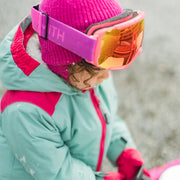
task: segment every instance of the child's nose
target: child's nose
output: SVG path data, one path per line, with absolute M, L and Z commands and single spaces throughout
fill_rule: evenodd
M 107 79 L 109 76 L 109 71 L 108 70 L 106 71 L 99 76 L 98 79 L 101 80 Z

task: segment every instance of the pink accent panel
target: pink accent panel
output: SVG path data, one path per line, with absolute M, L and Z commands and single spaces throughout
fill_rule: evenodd
M 24 102 L 31 103 L 39 107 L 45 111 L 51 116 L 52 116 L 55 110 L 55 107 L 58 101 L 61 96 L 61 93 L 55 92 L 38 92 L 24 91 L 20 91 L 8 90 L 3 97 L 1 103 L 1 112 L 3 112 L 7 106 L 13 104 L 11 103 Z
M 101 138 L 100 145 L 99 155 L 98 162 L 97 166 L 96 171 L 100 171 L 103 159 L 104 151 L 105 144 L 106 130 L 106 123 L 103 115 L 99 107 L 99 99 L 96 97 L 94 89 L 91 89 L 90 92 L 91 99 L 95 108 L 96 111 L 100 120 L 102 127 L 102 134 Z
M 32 36 L 32 31 L 28 29 L 33 27 L 30 25 L 27 29 L 27 31 L 30 33 L 24 33 L 28 36 L 26 37 L 24 37 L 23 32 L 21 28 L 21 26 L 19 26 L 17 31 L 14 37 L 13 41 L 11 45 L 11 51 L 14 61 L 17 65 L 24 73 L 24 74 L 28 76 L 41 64 L 35 60 L 30 56 L 27 54 L 25 49 L 23 45 L 24 42 L 25 46 L 26 46 L 28 39 L 28 37 L 29 39 L 31 34 Z

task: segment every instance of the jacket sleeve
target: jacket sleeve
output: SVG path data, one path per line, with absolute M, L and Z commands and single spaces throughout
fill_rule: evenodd
M 112 164 L 117 165 L 116 162 L 117 159 L 126 147 L 127 148 L 131 147 L 132 148 L 136 148 L 136 146 L 129 130 L 124 120 L 119 117 L 117 112 L 118 108 L 118 99 L 116 91 L 113 83 L 113 79 L 111 79 L 111 82 L 112 84 L 108 86 L 111 87 L 111 95 L 112 101 L 111 99 L 112 105 L 111 103 L 112 115 L 112 134 L 110 143 L 107 154 L 108 158 L 112 163 Z
M 59 132 L 52 118 L 41 109 L 32 104 L 24 103 L 16 103 L 9 106 L 4 110 L 3 115 L 3 131 L 7 139 L 9 145 L 13 153 L 23 166 L 26 171 L 36 180 L 81 180 L 79 179 L 88 180 L 98 180 L 102 178 L 97 177 L 90 167 L 81 161 L 73 157 L 70 152 L 68 147 L 63 141 Z
M 109 146 L 107 155 L 110 161 L 115 165 L 117 165 L 116 162 L 117 159 L 124 150 L 126 148 L 136 148 L 135 144 L 128 129 L 126 124 L 122 119 L 117 116 L 115 118 L 112 126 L 113 126 L 112 132 L 111 141 Z

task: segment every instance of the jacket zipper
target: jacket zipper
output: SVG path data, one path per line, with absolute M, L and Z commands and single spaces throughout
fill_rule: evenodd
M 91 89 L 90 92 L 91 99 L 95 108 L 96 111 L 101 123 L 102 127 L 102 134 L 100 143 L 100 147 L 98 161 L 96 169 L 96 171 L 100 171 L 103 159 L 104 151 L 105 144 L 106 130 L 106 122 L 104 117 L 100 109 L 100 102 L 98 98 L 96 97 L 94 89 Z

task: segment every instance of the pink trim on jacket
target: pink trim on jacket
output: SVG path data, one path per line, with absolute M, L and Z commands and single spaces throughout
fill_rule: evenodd
M 13 41 L 11 45 L 11 50 L 12 56 L 14 60 L 14 61 L 17 65 L 24 73 L 27 77 L 28 76 L 41 64 L 35 60 L 30 56 L 27 53 L 25 47 L 26 49 L 27 42 L 28 40 L 31 36 L 33 32 L 32 27 L 32 25 L 30 24 L 23 34 L 23 32 L 20 24 L 15 35 Z
M 22 91 L 8 90 L 4 95 L 1 101 L 1 112 L 3 112 L 7 106 L 12 104 L 15 103 L 20 102 L 18 103 L 25 102 L 30 103 L 35 105 L 39 107 L 45 111 L 51 116 L 52 116 L 55 110 L 55 107 L 57 103 L 61 96 L 61 93 L 55 92 L 40 92 Z
M 100 144 L 99 156 L 97 165 L 96 170 L 96 171 L 100 171 L 103 159 L 104 153 L 105 142 L 106 132 L 106 123 L 103 115 L 101 111 L 99 106 L 99 102 L 100 102 L 98 98 L 96 97 L 94 89 L 91 89 L 90 92 L 91 99 L 95 108 L 96 111 L 99 117 L 102 127 L 102 134 Z

